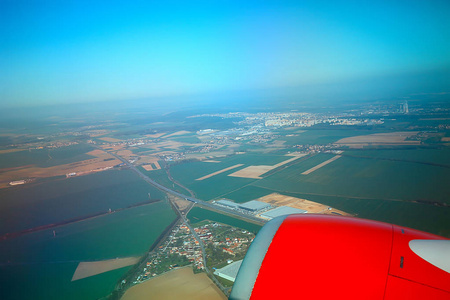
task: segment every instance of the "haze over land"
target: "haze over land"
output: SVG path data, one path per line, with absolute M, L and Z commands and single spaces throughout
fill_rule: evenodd
M 208 1 L 150 3 L 146 1 L 122 4 L 112 2 L 8 1 L 0 2 L 0 246 L 0 299 L 120 299 L 135 299 L 153 292 L 175 297 L 202 292 L 204 297 L 224 298 L 230 291 L 233 277 L 222 277 L 215 272 L 243 258 L 256 233 L 269 219 L 287 212 L 343 215 L 383 221 L 450 237 L 450 51 L 450 2 L 438 1 L 374 1 L 365 3 L 349 1 L 266 1 L 262 2 Z M 173 290 L 164 278 L 191 283 Z
M 207 107 L 176 110 L 135 102 L 137 109 L 124 109 L 120 101 L 104 107 L 99 103 L 87 110 L 83 104 L 71 105 L 71 114 L 55 106 L 35 111 L 33 118 L 4 118 L 0 143 L 0 216 L 3 221 L 0 227 L 2 280 L 9 283 L 3 299 L 27 298 L 32 294 L 37 299 L 58 299 L 59 295 L 68 293 L 66 297 L 95 299 L 110 294 L 112 300 L 129 287 L 157 276 L 178 266 L 190 264 L 196 269 L 219 267 L 236 256 L 221 257 L 205 256 L 193 243 L 184 250 L 172 246 L 168 231 L 173 237 L 186 222 L 199 230 L 216 222 L 233 226 L 236 233 L 243 231 L 257 232 L 270 215 L 288 207 L 302 211 L 355 216 L 389 222 L 446 236 L 450 234 L 449 188 L 447 183 L 450 176 L 450 129 L 449 104 L 445 95 L 421 96 L 422 100 L 347 103 L 338 107 L 334 104 L 293 108 L 291 103 L 259 109 L 246 103 L 240 111 Z M 268 203 L 264 210 L 249 212 L 238 207 L 252 200 Z M 140 257 L 139 263 L 132 267 L 118 269 L 116 258 L 125 259 L 129 257 Z M 99 274 L 72 281 L 80 266 L 91 266 L 90 274 Z M 59 289 L 54 290 L 39 279 L 51 277 L 58 282 Z M 217 283 L 225 293 L 229 292 L 230 282 Z M 218 237 L 216 242 L 231 247 Z M 223 205 L 222 199 L 236 203 Z M 232 247 L 249 247 L 244 243 Z M 198 204 L 184 200 L 190 197 Z M 20 288 L 24 284 L 29 287 L 25 290 Z

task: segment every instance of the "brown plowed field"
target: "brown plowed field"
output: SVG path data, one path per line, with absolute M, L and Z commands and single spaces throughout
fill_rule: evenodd
M 205 273 L 193 274 L 193 271 L 191 267 L 179 268 L 134 286 L 127 290 L 121 299 L 122 300 L 144 300 L 148 299 L 183 300 L 226 300 L 227 298 L 214 284 Z
M 308 213 L 333 214 L 338 214 L 346 216 L 350 216 L 351 214 L 332 208 L 331 207 L 331 211 L 328 206 L 315 202 L 304 199 L 288 196 L 276 193 L 271 194 L 267 195 L 256 200 L 268 203 L 277 206 L 287 206 L 304 210 L 308 211 Z

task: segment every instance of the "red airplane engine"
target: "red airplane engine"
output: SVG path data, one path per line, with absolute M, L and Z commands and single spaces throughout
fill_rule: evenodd
M 450 240 L 431 234 L 395 225 L 349 217 L 322 215 L 302 215 L 281 216 L 272 220 L 263 227 L 253 242 L 241 266 L 230 296 L 234 300 L 249 299 L 253 300 L 264 299 L 397 299 L 450 299 Z

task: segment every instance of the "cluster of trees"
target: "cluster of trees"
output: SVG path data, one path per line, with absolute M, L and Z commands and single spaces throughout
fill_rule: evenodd
M 207 260 L 206 258 L 206 263 L 208 267 L 211 267 L 216 266 L 223 263 L 224 262 L 229 259 L 234 259 L 234 256 L 228 253 L 223 251 L 223 247 L 219 246 L 215 246 L 211 244 L 208 244 L 205 249 Z

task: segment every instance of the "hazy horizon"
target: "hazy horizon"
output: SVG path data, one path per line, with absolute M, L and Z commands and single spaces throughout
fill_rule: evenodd
M 436 0 L 427 2 L 383 1 L 363 3 L 348 1 L 329 2 L 325 1 L 270 1 L 241 3 L 237 1 L 213 2 L 194 1 L 187 3 L 175 1 L 160 3 L 135 2 L 131 5 L 106 2 L 45 2 L 5 1 L 0 4 L 0 35 L 3 41 L 0 50 L 0 107 L 33 106 L 101 101 L 126 101 L 136 99 L 157 99 L 161 97 L 199 97 L 236 95 L 251 97 L 294 96 L 299 101 L 373 100 L 377 99 L 403 97 L 416 93 L 446 93 L 450 84 L 450 38 L 448 34 L 450 21 L 445 15 L 450 9 L 449 2 Z

